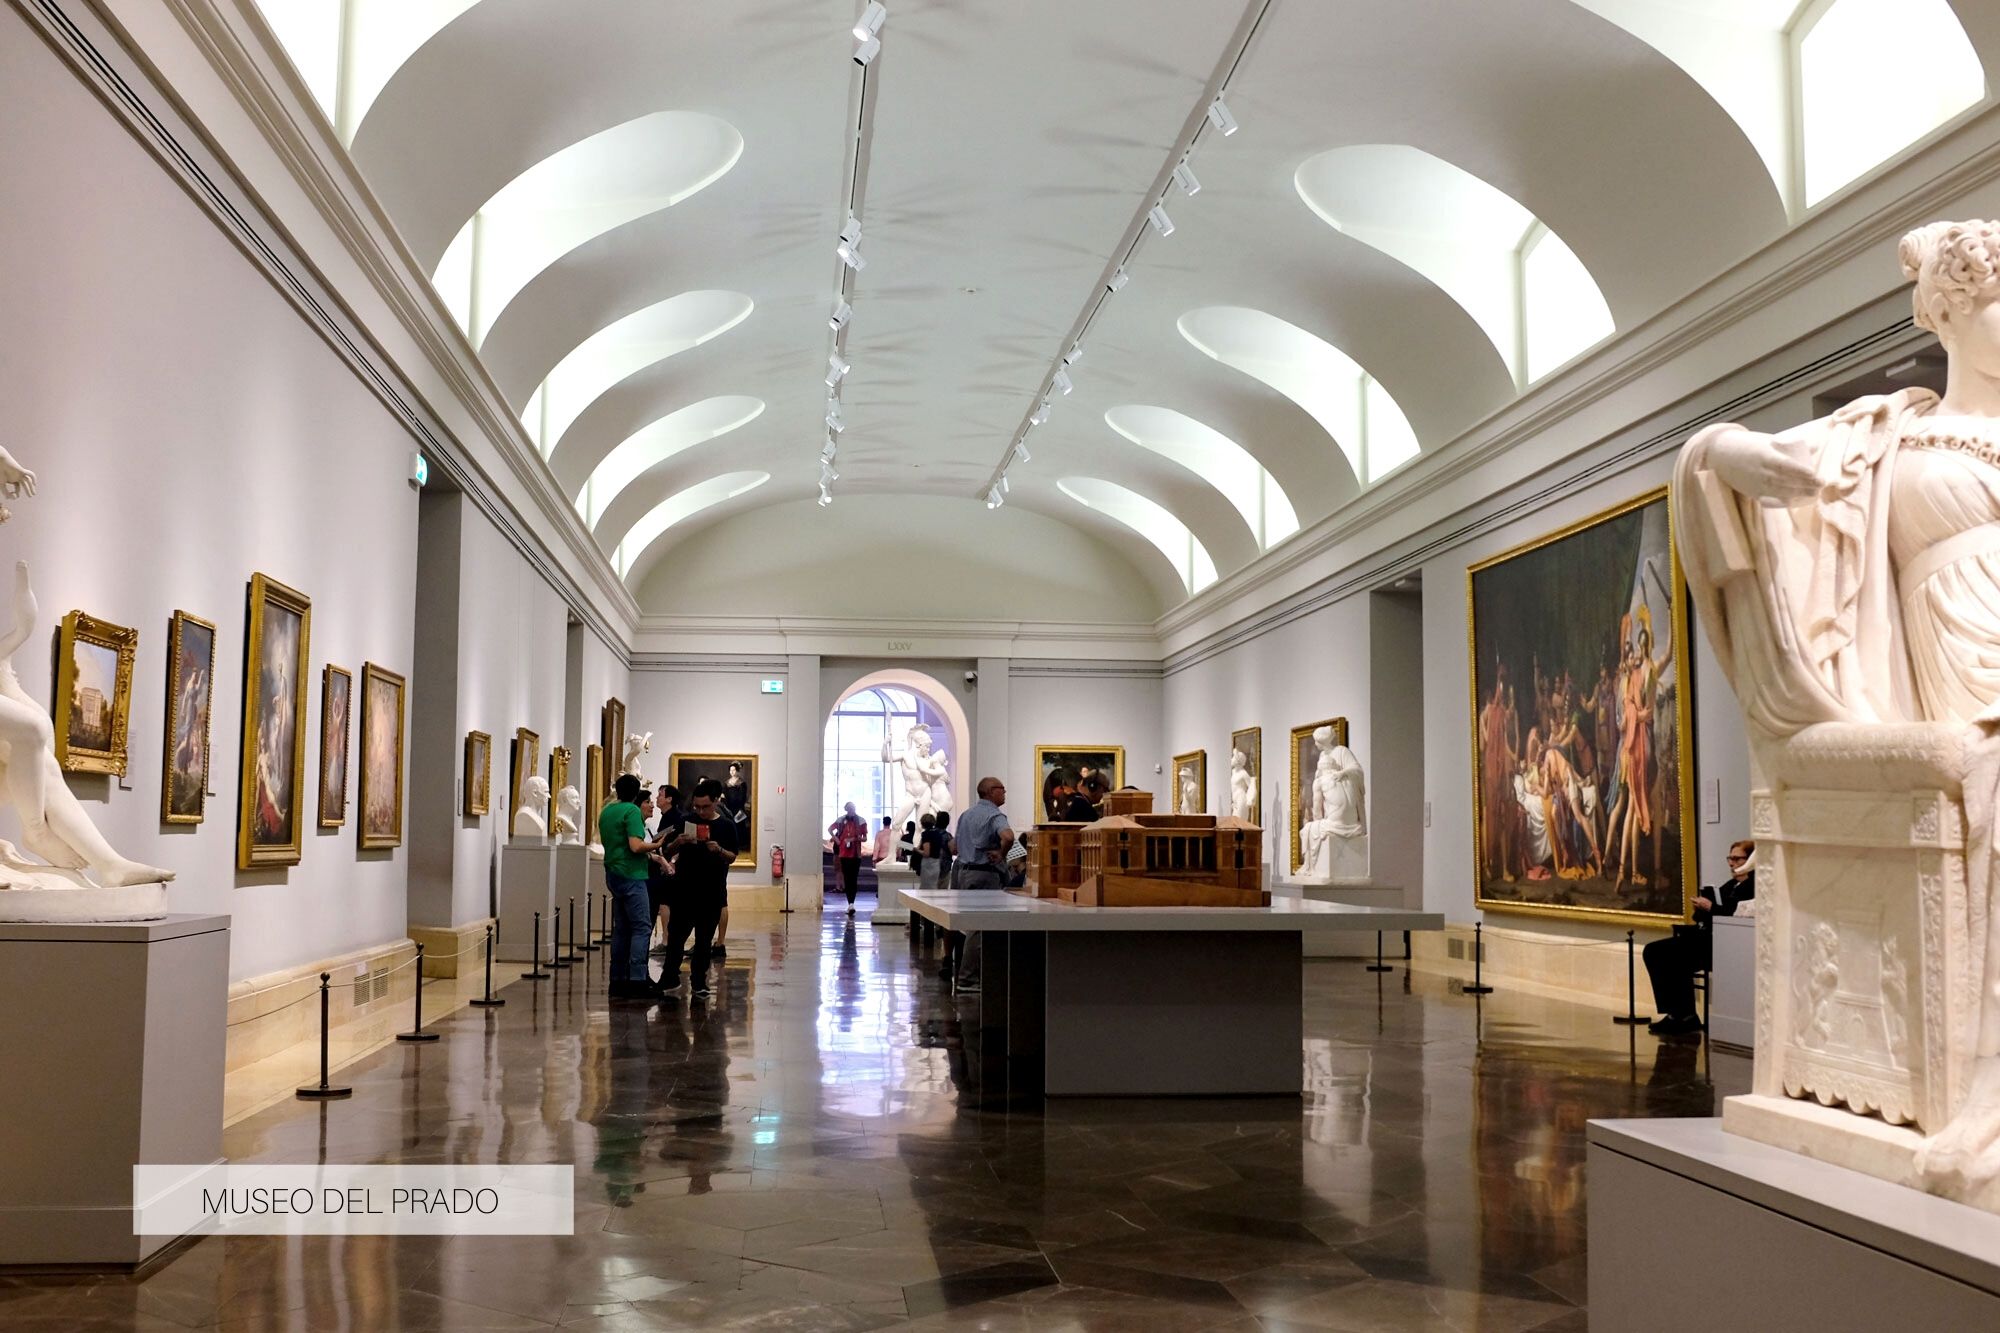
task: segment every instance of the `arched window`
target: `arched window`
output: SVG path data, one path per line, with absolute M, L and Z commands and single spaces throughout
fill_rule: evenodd
M 908 689 L 883 685 L 856 692 L 843 700 L 828 718 L 823 739 L 823 824 L 832 824 L 850 800 L 875 831 L 883 818 L 895 816 L 906 800 L 899 764 L 884 761 L 885 741 L 893 754 L 900 754 L 907 744 L 910 729 L 921 722 L 929 730 L 934 751 L 946 752 L 955 765 L 959 756 L 949 754 L 952 732 L 942 713 L 920 694 Z

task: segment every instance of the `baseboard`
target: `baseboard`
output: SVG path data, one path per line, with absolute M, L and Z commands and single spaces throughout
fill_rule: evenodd
M 1624 941 L 1601 941 L 1486 925 L 1479 939 L 1485 948 L 1481 979 L 1488 984 L 1622 1013 L 1628 1008 L 1627 951 Z M 1448 923 L 1442 932 L 1413 932 L 1411 965 L 1427 972 L 1467 982 L 1473 981 L 1475 932 L 1470 923 Z M 1637 1005 L 1641 1013 L 1650 1013 L 1652 1000 L 1643 966 L 1634 960 Z
M 487 928 L 495 923 L 489 916 L 455 926 L 412 925 L 408 928 L 411 941 L 425 947 L 424 975 L 429 978 L 454 978 L 480 969 L 484 965 L 483 948 Z
M 322 973 L 329 974 L 329 1031 L 336 1033 L 351 1023 L 371 1018 L 387 1007 L 410 1002 L 414 989 L 414 968 L 403 965 L 414 960 L 414 940 L 403 936 L 391 941 L 231 984 L 227 1004 L 226 1070 L 235 1071 L 318 1035 L 321 1008 L 315 1001 Z

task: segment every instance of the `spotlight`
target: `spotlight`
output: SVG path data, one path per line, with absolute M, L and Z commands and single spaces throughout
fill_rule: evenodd
M 886 7 L 878 0 L 870 0 L 852 31 L 857 41 L 864 41 L 879 34 L 887 17 Z
M 986 506 L 990 511 L 999 508 L 1004 502 L 1003 495 L 997 485 L 990 489 L 986 501 Z
M 851 245 L 859 242 L 862 234 L 861 224 L 855 215 L 850 211 L 846 216 L 844 225 L 840 233 L 840 239 Z
M 1219 95 L 1209 106 L 1206 113 L 1207 120 L 1224 138 L 1233 135 L 1239 128 L 1238 123 Z
M 1058 368 L 1052 378 L 1052 385 L 1057 391 L 1066 396 L 1073 392 L 1073 382 L 1065 369 Z
M 845 425 L 841 404 L 839 400 L 830 397 L 825 418 L 825 425 L 836 434 L 844 431 Z
M 829 491 L 822 487 L 817 502 L 818 506 L 823 508 L 828 507 L 832 504 L 833 498 Z
M 1030 426 L 1039 426 L 1045 424 L 1050 418 L 1050 403 L 1046 396 L 1039 404 L 1036 410 L 1029 419 Z
M 1032 462 L 1032 456 L 1024 439 L 1016 443 L 1015 456 L 1017 461 L 1024 464 Z
M 833 310 L 829 319 L 830 328 L 836 332 L 840 331 L 847 325 L 852 313 L 851 305 L 844 300 L 839 300 Z
M 1184 158 L 1175 168 L 1172 174 L 1174 180 L 1186 196 L 1194 196 L 1200 192 L 1201 185 Z
M 1149 211 L 1148 218 L 1149 222 L 1155 231 L 1162 237 L 1170 236 L 1174 232 L 1175 227 L 1162 204 L 1157 204 Z
M 1079 342 L 1072 345 L 1071 349 L 1062 359 L 1065 366 L 1073 366 L 1079 362 L 1083 353 L 1083 345 Z
M 842 240 L 837 249 L 837 256 L 851 269 L 858 272 L 866 267 L 867 261 L 859 252 L 855 242 Z
M 1121 264 L 1106 282 L 1107 291 L 1114 293 L 1123 289 L 1129 280 L 1129 276 Z
M 829 369 L 825 381 L 829 388 L 837 386 L 851 370 L 851 365 L 836 353 L 829 356 L 828 365 Z
M 837 441 L 830 435 L 824 440 L 821 456 L 824 462 L 831 463 L 837 455 Z
M 1011 487 L 1009 477 L 1003 472 L 1000 481 L 1000 488 L 1003 494 L 1011 494 Z
M 825 485 L 840 478 L 830 461 L 823 460 L 821 471 L 821 484 Z
M 861 40 L 854 53 L 853 62 L 865 68 L 880 52 L 882 44 L 879 38 L 871 36 Z

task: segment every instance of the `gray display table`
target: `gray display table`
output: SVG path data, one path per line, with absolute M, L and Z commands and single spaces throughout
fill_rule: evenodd
M 1324 932 L 1440 930 L 1441 914 L 1286 899 L 1256 908 L 1072 906 L 996 890 L 962 892 L 905 890 L 902 901 L 926 927 L 981 936 L 978 1073 L 982 1091 L 1003 1096 L 1299 1095 L 1302 1085 L 1302 940 Z
M 222 1160 L 223 1087 L 230 936 L 228 916 L 179 914 L 143 924 L 0 924 L 0 1044 L 11 1073 L 0 1086 L 0 1265 L 134 1267 L 179 1237 L 133 1235 L 133 1165 L 150 1163 L 204 1168 Z
M 1746 916 L 1720 916 L 1713 918 L 1711 970 L 1709 976 L 1708 1030 L 1711 1041 L 1748 1050 L 1754 1046 L 1756 916 Z
M 1718 1118 L 1589 1122 L 1588 1129 L 1588 1299 L 1591 1326 L 1625 1333 L 1797 1329 L 1826 1333 L 1875 1333 L 1883 1329 L 2000 1330 L 2000 1217 L 1724 1131 Z

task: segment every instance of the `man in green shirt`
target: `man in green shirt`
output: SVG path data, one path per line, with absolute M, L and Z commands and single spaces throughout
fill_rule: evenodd
M 642 788 L 639 777 L 622 773 L 615 783 L 616 800 L 606 805 L 599 817 L 599 833 L 604 852 L 605 879 L 614 914 L 609 990 L 611 998 L 658 999 L 661 993 L 648 972 L 649 945 L 652 926 L 648 890 L 649 856 L 661 843 L 648 840 L 645 819 L 639 804 Z

